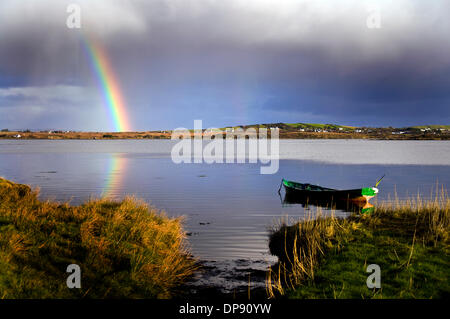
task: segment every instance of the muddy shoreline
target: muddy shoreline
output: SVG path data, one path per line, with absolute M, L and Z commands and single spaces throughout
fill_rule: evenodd
M 185 284 L 181 286 L 177 295 L 175 298 L 208 299 L 267 299 L 265 282 L 266 278 L 266 272 L 269 266 L 265 260 L 255 260 L 236 259 L 238 260 L 225 261 L 203 260 L 199 260 L 199 269 Z

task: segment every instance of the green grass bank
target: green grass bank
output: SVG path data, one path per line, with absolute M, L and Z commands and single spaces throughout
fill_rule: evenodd
M 353 215 L 346 219 L 333 217 L 315 216 L 289 226 L 282 224 L 272 232 L 269 245 L 271 252 L 279 257 L 279 263 L 269 271 L 267 279 L 267 292 L 270 297 L 305 298 L 450 298 L 450 213 L 450 199 L 443 191 L 441 195 L 430 201 L 416 199 L 377 206 L 371 215 Z M 381 288 L 368 288 L 366 282 L 369 274 L 366 267 L 371 264 L 378 264 L 381 270 Z
M 133 198 L 127 198 L 120 202 L 116 202 L 105 199 L 91 200 L 79 206 L 38 200 L 38 190 L 0 178 L 0 298 L 169 298 L 176 294 L 177 289 L 196 269 L 195 261 L 191 258 L 185 244 L 185 235 L 180 218 L 169 218 L 159 211 Z M 78 264 L 81 269 L 81 289 L 67 287 L 66 281 L 69 275 L 66 271 L 69 264 Z

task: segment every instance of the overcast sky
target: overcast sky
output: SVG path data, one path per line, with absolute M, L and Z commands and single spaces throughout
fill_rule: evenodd
M 133 130 L 170 129 L 193 126 L 194 119 L 202 119 L 205 127 L 276 122 L 301 122 L 332 123 L 362 126 L 406 126 L 416 124 L 450 124 L 450 0 L 397 0 L 393 1 L 331 0 L 177 0 L 162 1 L 66 0 L 1 0 L 0 5 L 0 128 L 35 129 L 43 128 L 108 131 L 112 129 L 100 88 L 82 46 L 82 37 L 88 35 L 95 38 L 105 48 L 121 86 Z M 67 6 L 72 3 L 81 5 L 81 29 L 70 29 L 66 27 Z M 380 28 L 373 27 L 379 13 Z

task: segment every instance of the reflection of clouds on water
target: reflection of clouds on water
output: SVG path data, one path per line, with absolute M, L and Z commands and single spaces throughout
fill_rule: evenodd
M 280 159 L 304 160 L 340 164 L 351 164 L 406 165 L 449 165 L 450 161 L 450 143 L 447 141 L 408 141 L 364 140 L 287 140 L 280 142 Z
M 238 259 L 263 260 L 266 266 L 276 262 L 276 257 L 270 255 L 268 249 L 268 231 L 285 216 L 298 220 L 321 209 L 325 216 L 332 213 L 327 208 L 312 206 L 307 210 L 301 204 L 283 205 L 277 193 L 282 178 L 337 189 L 353 189 L 374 185 L 382 175 L 387 174 L 378 187 L 380 191 L 370 202 L 375 205 L 395 200 L 397 195 L 400 200 L 419 194 L 426 200 L 435 189 L 437 181 L 448 190 L 450 186 L 450 165 L 394 165 L 388 164 L 354 165 L 355 157 L 366 156 L 371 154 L 356 155 L 360 152 L 384 153 L 397 161 L 402 152 L 418 151 L 431 159 L 446 159 L 450 153 L 450 141 L 389 141 L 280 140 L 280 146 L 304 157 L 320 158 L 321 151 L 324 158 L 335 153 L 337 163 L 333 163 L 305 160 L 280 160 L 280 172 L 274 175 L 259 175 L 259 164 L 196 164 L 176 165 L 171 161 L 170 152 L 173 141 L 116 140 L 102 141 L 70 141 L 24 140 L 20 146 L 12 141 L 0 141 L 0 175 L 12 180 L 41 187 L 41 199 L 53 198 L 59 201 L 70 200 L 75 206 L 94 196 L 104 195 L 117 200 L 129 193 L 165 211 L 172 217 L 185 215 L 184 229 L 191 234 L 188 239 L 193 254 L 203 260 L 214 260 L 218 263 Z M 349 213 L 337 210 L 334 215 L 345 217 Z M 398 151 L 395 156 L 389 153 L 393 144 Z M 353 147 L 353 153 L 347 150 Z

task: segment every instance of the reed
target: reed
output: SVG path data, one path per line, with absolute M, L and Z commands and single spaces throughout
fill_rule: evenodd
M 321 257 L 325 255 L 327 249 L 340 244 L 339 238 L 343 232 L 348 229 L 348 225 L 349 221 L 341 218 L 337 218 L 334 214 L 328 217 L 323 216 L 321 209 L 318 207 L 316 213 L 309 213 L 301 222 L 297 222 L 290 227 L 285 221 L 271 232 L 269 243 L 269 248 L 271 253 L 279 257 L 279 262 L 275 267 L 271 267 L 267 273 L 266 288 L 269 297 L 273 297 L 277 294 L 285 294 L 286 290 L 293 289 L 306 280 L 314 280 L 315 269 L 318 267 Z
M 182 218 L 168 218 L 164 213 L 132 197 L 117 202 L 106 199 L 93 199 L 80 206 L 72 206 L 67 203 L 62 204 L 38 200 L 38 190 L 32 190 L 27 186 L 0 179 L 0 297 L 5 298 L 171 298 L 176 290 L 196 269 L 195 262 L 190 256 L 182 227 Z M 81 289 L 68 289 L 66 283 L 66 267 L 70 264 L 78 264 L 82 270 Z
M 267 295 L 272 298 L 284 295 L 294 298 L 390 298 L 438 297 L 447 296 L 450 292 L 448 281 L 449 271 L 448 267 L 450 246 L 450 200 L 446 192 L 442 188 L 432 197 L 426 200 L 419 196 L 402 201 L 397 198 L 393 201 L 377 204 L 373 213 L 369 215 L 354 214 L 346 218 L 338 218 L 333 215 L 325 217 L 319 209 L 300 221 L 283 221 L 271 232 L 269 247 L 272 254 L 278 256 L 279 262 L 268 271 L 266 282 Z M 384 284 L 382 290 L 370 291 L 365 284 L 366 275 L 365 268 L 371 262 L 382 265 L 383 272 L 388 275 L 384 277 Z

